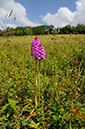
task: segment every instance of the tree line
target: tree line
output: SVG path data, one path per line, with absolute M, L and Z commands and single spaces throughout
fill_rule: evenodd
M 47 26 L 49 25 L 40 25 L 42 26 L 32 27 L 29 26 L 25 27 L 19 27 L 19 26 L 15 28 L 10 27 L 12 28 L 8 27 L 4 30 L 0 30 L 0 36 L 18 36 L 31 35 L 43 35 L 52 34 L 53 32 L 54 26 L 52 25 Z
M 85 25 L 81 24 L 77 24 L 77 26 L 76 27 L 69 25 L 66 26 L 62 28 L 57 28 L 57 33 L 60 34 L 72 34 L 70 33 L 75 34 L 85 34 Z
M 78 24 L 76 27 L 69 25 L 66 26 L 61 28 L 57 27 L 59 28 L 55 28 L 53 25 L 43 25 L 35 27 L 28 26 L 26 27 L 19 27 L 19 26 L 15 28 L 9 27 L 8 27 L 4 30 L 0 30 L 0 36 L 17 36 L 32 35 L 41 35 L 54 34 L 52 33 L 59 34 L 72 34 L 70 33 L 75 34 L 85 34 L 85 25 L 81 24 Z

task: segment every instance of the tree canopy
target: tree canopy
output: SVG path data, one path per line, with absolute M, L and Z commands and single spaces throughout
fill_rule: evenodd
M 76 34 L 85 34 L 85 25 L 81 24 L 78 24 L 76 27 L 69 25 L 66 26 L 61 28 L 57 27 L 59 28 L 55 28 L 53 25 L 44 25 L 33 27 L 30 26 L 22 27 L 17 26 L 16 28 L 8 27 L 4 30 L 0 30 L 0 36 L 16 36 L 31 35 L 41 35 L 54 34 L 52 33 L 59 34 L 71 34 L 69 33 Z

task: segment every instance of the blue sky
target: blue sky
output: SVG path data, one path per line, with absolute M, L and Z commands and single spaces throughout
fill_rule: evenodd
M 43 16 L 46 15 L 48 11 L 49 12 L 53 14 L 57 12 L 58 9 L 62 7 L 66 7 L 70 9 L 72 12 L 76 10 L 76 3 L 75 5 L 76 0 L 14 0 L 17 2 L 22 4 L 26 9 L 26 11 L 28 15 L 29 20 L 33 21 L 34 22 L 38 21 L 40 24 L 46 24 L 44 23 L 43 23 L 41 18 L 40 17 L 41 14 Z
M 54 25 L 55 28 L 62 27 L 63 27 L 69 24 L 75 26 L 79 23 L 85 24 L 85 0 L 41 0 L 43 1 L 39 0 L 0 0 L 0 29 L 4 29 L 8 27 L 14 27 L 14 28 L 18 26 L 30 26 L 47 25 Z M 10 17 L 9 16 L 9 15 L 12 9 L 13 11 Z M 16 17 L 16 20 L 14 20 L 14 17 Z

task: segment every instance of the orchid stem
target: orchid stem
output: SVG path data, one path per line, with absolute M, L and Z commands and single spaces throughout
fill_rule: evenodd
M 35 93 L 35 102 L 36 108 L 38 106 L 37 97 L 37 75 L 36 77 L 36 82 Z
M 39 62 L 39 77 L 38 75 L 39 81 L 39 104 L 40 102 L 40 59 Z
M 36 80 L 35 93 L 35 103 L 36 107 L 39 105 L 40 101 L 40 61 L 39 59 L 39 64 L 38 64 L 36 59 Z M 38 66 L 39 65 L 39 68 Z

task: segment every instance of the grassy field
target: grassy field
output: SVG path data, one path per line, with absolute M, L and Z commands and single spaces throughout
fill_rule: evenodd
M 41 60 L 40 67 L 36 63 L 33 56 L 31 56 L 31 43 L 35 36 L 11 37 L 0 37 L 0 128 L 3 129 L 41 129 L 85 129 L 85 35 L 43 35 L 41 36 L 37 36 L 44 47 L 46 55 L 46 59 Z M 38 106 L 36 106 L 36 97 L 37 99 Z

